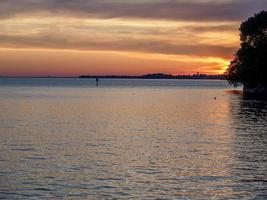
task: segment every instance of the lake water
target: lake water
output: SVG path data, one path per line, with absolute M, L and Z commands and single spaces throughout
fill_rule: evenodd
M 100 80 L 99 87 L 95 87 L 95 80 L 83 79 L 15 79 L 1 78 L 0 86 L 0 198 L 9 199 L 58 199 L 62 198 L 67 199 L 267 199 L 267 101 L 245 100 L 240 92 L 229 87 L 226 81 L 212 80 L 134 80 L 104 79 Z

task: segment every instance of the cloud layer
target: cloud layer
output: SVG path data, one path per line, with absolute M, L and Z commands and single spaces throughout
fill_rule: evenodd
M 254 13 L 267 8 L 267 0 L 186 0 L 131 0 L 127 1 L 119 0 L 19 0 L 21 1 L 13 0 L 0 0 L 0 15 L 3 17 L 12 17 L 13 15 L 45 12 L 52 13 L 56 15 L 66 15 L 80 17 L 114 18 L 135 18 L 158 19 L 178 20 L 195 21 L 223 21 L 242 20 L 248 16 L 254 14 Z
M 38 68 L 42 69 L 48 66 L 55 66 L 54 56 L 50 52 L 54 50 L 54 55 L 58 55 L 58 50 L 93 52 L 91 56 L 95 59 L 94 63 L 102 64 L 99 54 L 95 55 L 94 51 L 111 52 L 106 54 L 108 60 L 116 60 L 112 66 L 106 66 L 115 70 L 117 66 L 129 67 L 129 63 L 126 58 L 130 54 L 134 55 L 139 54 L 136 59 L 140 59 L 138 70 L 145 71 L 146 67 L 156 65 L 158 70 L 166 68 L 166 72 L 176 73 L 173 66 L 177 65 L 177 72 L 186 72 L 185 66 L 189 73 L 201 70 L 208 72 L 223 72 L 239 43 L 238 28 L 240 21 L 262 10 L 267 9 L 267 0 L 127 0 L 18 0 L 0 0 L 0 48 L 2 52 L 6 50 L 10 59 L 29 57 L 34 54 L 32 50 L 49 50 L 50 61 L 44 65 L 41 58 L 38 64 L 33 64 Z M 15 72 L 16 63 L 10 61 L 1 57 L 0 64 L 0 75 L 5 67 L 5 75 L 10 67 Z M 29 70 L 26 66 L 33 66 L 32 60 L 25 59 L 19 63 Z M 78 57 L 76 53 L 69 62 L 64 64 L 75 63 Z M 21 49 L 25 49 L 24 53 L 30 55 L 23 57 Z M 84 60 L 82 65 L 86 68 L 86 64 Z M 71 52 L 67 55 L 70 59 Z M 63 63 L 59 65 L 64 68 Z M 159 60 L 159 56 L 164 58 Z M 129 70 L 132 74 L 133 69 Z
M 238 32 L 232 30 L 237 28 L 235 23 L 229 23 L 218 25 L 218 23 L 207 23 L 203 24 L 195 23 L 180 23 L 170 22 L 172 23 L 149 21 L 149 22 L 125 20 L 99 20 L 63 18 L 52 17 L 54 18 L 31 19 L 7 20 L 0 21 L 0 25 L 3 29 L 0 32 L 0 47 L 31 48 L 67 49 L 84 50 L 122 51 L 181 55 L 204 56 L 230 58 L 236 45 L 237 37 L 233 36 Z M 221 36 L 218 38 L 218 33 Z

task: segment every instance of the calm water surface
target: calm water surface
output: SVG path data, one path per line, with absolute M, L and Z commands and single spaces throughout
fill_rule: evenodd
M 38 198 L 65 199 L 267 199 L 267 101 L 245 100 L 239 92 L 234 92 L 225 81 L 187 80 L 100 80 L 100 87 L 95 87 L 95 80 L 69 79 L 1 79 L 0 86 L 0 198 L 9 199 L 34 199 Z

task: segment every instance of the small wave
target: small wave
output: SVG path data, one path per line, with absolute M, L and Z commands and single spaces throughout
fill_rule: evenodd
M 35 152 L 38 150 L 34 148 L 14 148 L 16 149 L 12 149 L 10 150 L 16 151 L 29 152 Z

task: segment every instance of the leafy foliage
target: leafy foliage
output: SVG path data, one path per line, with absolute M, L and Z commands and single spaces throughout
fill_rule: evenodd
M 242 84 L 247 87 L 253 88 L 254 87 L 267 87 L 267 12 L 263 11 L 250 18 L 246 21 L 241 24 L 240 29 L 240 36 L 241 44 L 239 50 L 235 53 L 235 57 L 231 62 L 226 72 L 226 76 L 229 82 L 234 85 Z

